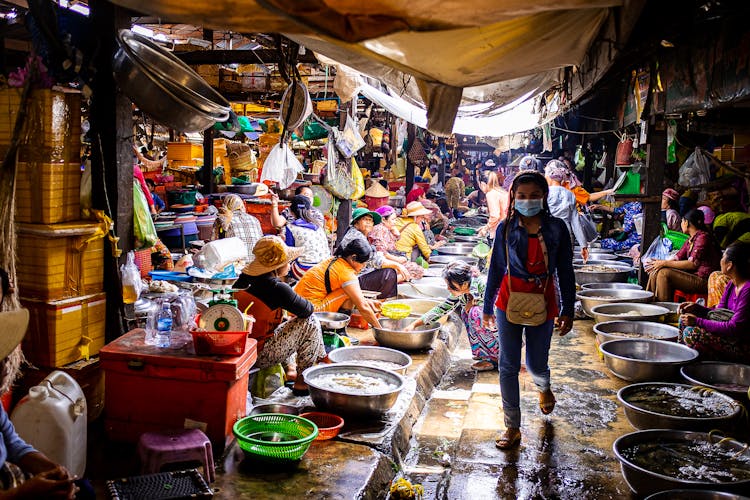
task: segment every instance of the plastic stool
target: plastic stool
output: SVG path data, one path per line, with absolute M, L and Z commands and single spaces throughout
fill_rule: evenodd
M 707 294 L 692 293 L 688 293 L 678 290 L 676 290 L 673 297 L 673 302 L 697 302 L 697 300 L 701 298 L 704 299 L 704 302 L 707 301 Z
M 138 452 L 141 462 L 141 473 L 145 474 L 152 473 L 158 473 L 164 464 L 193 461 L 202 462 L 207 481 L 210 483 L 214 481 L 214 467 L 211 443 L 205 434 L 200 429 L 188 429 L 160 433 L 152 432 L 147 432 L 141 435 L 138 444 Z

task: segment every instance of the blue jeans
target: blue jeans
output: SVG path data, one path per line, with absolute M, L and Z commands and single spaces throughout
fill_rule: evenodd
M 526 367 L 539 391 L 543 392 L 550 389 L 550 370 L 548 364 L 548 359 L 553 328 L 553 320 L 549 320 L 539 326 L 533 327 L 517 325 L 508 322 L 505 312 L 496 308 L 495 312 L 499 334 L 499 377 L 504 415 L 504 422 L 507 427 L 520 428 L 521 419 L 520 402 L 520 392 L 518 378 L 520 369 L 523 334 L 525 329 L 526 351 Z

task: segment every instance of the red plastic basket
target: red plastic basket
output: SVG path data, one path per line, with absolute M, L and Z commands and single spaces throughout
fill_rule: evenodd
M 327 440 L 332 439 L 338 435 L 344 424 L 344 419 L 341 417 L 333 414 L 321 412 L 308 412 L 298 415 L 301 417 L 309 420 L 316 424 L 318 428 L 318 435 L 314 440 Z
M 197 355 L 222 355 L 241 356 L 245 351 L 248 332 L 212 332 L 196 331 L 192 330 L 191 333 L 193 340 L 194 348 Z

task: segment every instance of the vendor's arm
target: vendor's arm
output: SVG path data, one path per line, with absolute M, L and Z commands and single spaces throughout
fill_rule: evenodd
M 432 248 L 427 242 L 423 232 L 417 226 L 414 233 L 414 237 L 416 245 L 419 249 L 424 259 L 428 260 L 432 252 Z
M 460 297 L 454 296 L 450 296 L 441 303 L 430 309 L 417 320 L 418 324 L 415 322 L 414 326 L 419 326 L 426 324 L 435 323 L 445 316 L 452 312 L 461 304 Z
M 732 317 L 729 321 L 718 321 L 701 318 L 700 317 L 695 320 L 697 326 L 711 333 L 724 336 L 746 336 L 750 330 L 750 289 L 747 284 L 741 292 L 733 309 L 734 313 Z M 735 286 L 727 286 L 722 298 L 717 306 L 719 308 L 727 308 L 729 293 L 735 293 Z
M 272 201 L 270 215 L 272 225 L 277 229 L 281 229 L 287 222 L 286 218 L 282 216 L 279 212 L 278 205 L 279 199 L 278 194 L 272 193 Z
M 358 281 L 354 280 L 343 284 L 343 290 L 352 302 L 367 323 L 374 327 L 380 328 L 381 326 L 376 315 L 377 311 L 373 302 L 364 297 Z
M 598 192 L 590 193 L 589 192 L 588 202 L 592 203 L 600 199 L 613 194 L 615 193 L 615 190 L 611 189 L 607 189 L 609 190 L 603 190 Z
M 275 294 L 278 294 L 280 305 L 282 308 L 300 318 L 307 318 L 313 314 L 314 310 L 314 306 L 310 301 L 299 295 L 287 284 L 282 282 L 278 282 L 274 290 Z

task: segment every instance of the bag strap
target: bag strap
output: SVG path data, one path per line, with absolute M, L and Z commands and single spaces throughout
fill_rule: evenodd
M 330 279 L 330 272 L 332 265 L 340 258 L 338 257 L 334 257 L 328 265 L 325 272 L 324 277 L 324 283 L 327 295 L 328 293 L 329 295 L 332 291 Z
M 546 274 L 547 274 L 543 290 L 546 290 L 549 280 L 549 272 L 548 251 L 541 230 L 541 225 L 537 235 L 544 258 Z M 511 278 L 509 260 L 509 252 L 508 237 L 509 233 L 510 219 L 507 219 L 505 228 L 505 239 L 506 261 L 509 294 L 512 292 L 511 283 Z

